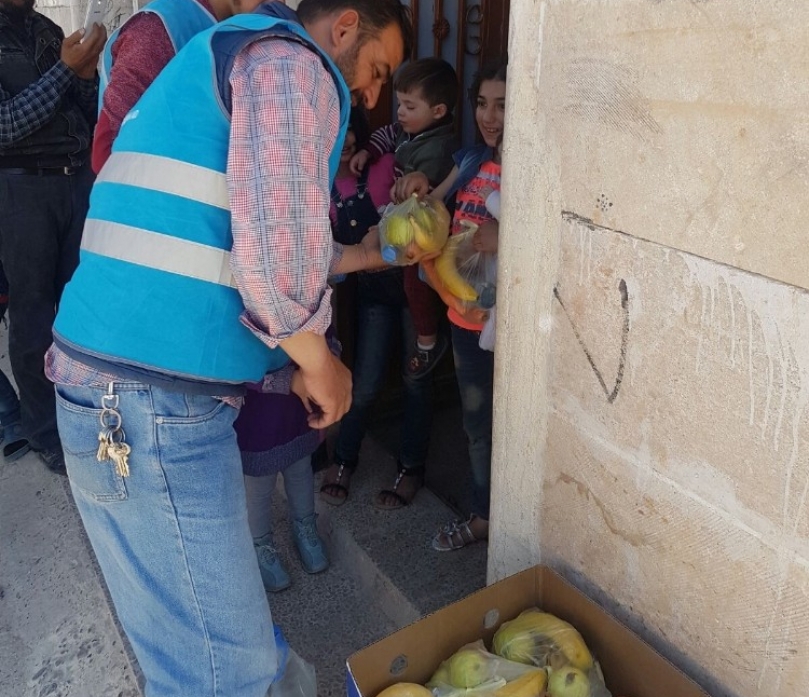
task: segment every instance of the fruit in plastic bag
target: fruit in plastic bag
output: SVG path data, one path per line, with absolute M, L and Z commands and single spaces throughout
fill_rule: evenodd
M 550 697 L 591 697 L 591 689 L 590 680 L 584 672 L 572 666 L 566 666 L 552 671 L 548 681 L 548 686 L 547 690 Z
M 441 254 L 435 261 L 435 269 L 446 289 L 454 296 L 460 300 L 472 303 L 478 299 L 478 294 L 474 287 L 463 278 L 458 269 L 458 253 L 461 246 L 468 241 L 464 236 L 470 236 L 474 233 L 474 229 L 468 228 L 467 232 L 460 233 L 452 237 L 445 246 Z
M 450 684 L 459 688 L 474 688 L 493 678 L 492 665 L 480 652 L 474 649 L 460 650 L 449 659 L 449 670 Z
M 386 235 L 388 244 L 398 247 L 405 247 L 414 239 L 409 220 L 406 218 L 398 216 L 392 216 L 387 219 Z
M 397 683 L 386 688 L 379 693 L 376 697 L 433 697 L 432 693 L 426 688 L 418 684 L 412 683 Z
M 545 694 L 545 690 L 547 683 L 547 674 L 544 669 L 530 670 L 522 676 L 509 682 L 504 686 L 495 691 L 493 697 L 541 697 Z
M 386 208 L 379 226 L 381 255 L 385 261 L 392 264 L 408 264 L 407 248 L 414 243 L 423 251 L 429 253 L 441 251 L 449 235 L 450 216 L 443 204 L 439 201 L 428 198 L 420 201 L 415 194 L 398 205 L 390 205 Z
M 496 654 L 513 661 L 544 667 L 550 665 L 555 667 L 560 664 L 569 663 L 574 667 L 587 671 L 593 667 L 593 658 L 583 639 L 576 629 L 569 624 L 549 613 L 544 613 L 537 609 L 525 611 L 515 619 L 505 623 L 496 632 L 493 642 L 493 649 Z
M 464 220 L 460 223 L 464 229 L 450 238 L 439 257 L 435 260 L 435 268 L 445 287 L 450 293 L 468 306 L 476 306 L 482 309 L 491 309 L 496 303 L 496 254 L 476 251 L 473 245 L 473 238 L 478 229 L 477 224 Z

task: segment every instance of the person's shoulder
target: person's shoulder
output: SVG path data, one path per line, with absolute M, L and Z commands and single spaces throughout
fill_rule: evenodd
M 454 152 L 453 156 L 456 162 L 460 163 L 461 162 L 468 157 L 477 156 L 483 156 L 488 148 L 485 144 L 473 144 L 473 145 L 462 147 Z
M 35 17 L 40 23 L 44 24 L 56 34 L 60 37 L 64 37 L 64 32 L 62 28 L 54 21 L 45 15 L 41 13 L 35 11 Z

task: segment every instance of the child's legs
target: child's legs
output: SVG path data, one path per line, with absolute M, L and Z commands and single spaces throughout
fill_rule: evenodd
M 277 479 L 277 472 L 266 476 L 255 477 L 244 475 L 248 519 L 251 535 L 254 539 L 261 537 L 272 531 L 272 499 Z
M 314 476 L 311 464 L 311 455 L 307 455 L 290 466 L 283 473 L 284 485 L 287 497 L 288 511 L 290 519 L 300 521 L 312 515 L 315 511 L 314 492 Z
M 402 424 L 401 451 L 400 462 L 406 468 L 424 466 L 426 460 L 431 433 L 433 412 L 432 379 L 416 379 L 408 376 L 406 369 L 404 375 L 405 404 Z M 410 312 L 404 307 L 401 314 L 403 353 L 405 359 L 415 340 L 413 323 Z
M 366 428 L 367 414 L 384 380 L 397 323 L 399 319 L 400 307 L 360 299 L 358 313 L 358 332 L 355 363 L 353 370 L 352 404 L 348 412 L 343 416 L 335 448 L 336 457 L 349 463 L 356 462 Z
M 439 300 L 435 291 L 418 278 L 418 266 L 404 267 L 404 284 L 406 297 L 418 338 L 424 343 L 426 338 L 431 343 L 435 341 L 440 317 Z
M 16 393 L 10 381 L 4 372 L 0 371 L 0 426 L 7 426 L 20 420 L 20 404 Z
M 453 324 L 451 327 L 455 368 L 461 400 L 464 428 L 468 441 L 468 447 L 472 471 L 475 513 L 487 521 L 489 517 L 491 469 L 493 381 L 494 354 L 479 347 L 479 332 L 464 329 Z

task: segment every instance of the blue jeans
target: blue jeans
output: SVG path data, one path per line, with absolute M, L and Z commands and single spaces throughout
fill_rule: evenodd
M 352 405 L 342 419 L 335 449 L 335 457 L 350 463 L 356 462 L 366 430 L 368 414 L 385 378 L 390 357 L 393 352 L 397 327 L 401 327 L 402 343 L 402 363 L 406 361 L 408 353 L 415 342 L 415 332 L 405 298 L 401 269 L 392 269 L 377 273 L 361 275 L 358 279 L 358 309 L 356 358 L 353 370 Z M 405 467 L 422 467 L 426 460 L 432 423 L 432 381 L 428 379 L 416 380 L 404 377 L 405 399 L 399 462 Z
M 472 472 L 475 513 L 485 520 L 489 520 L 491 469 L 493 401 L 493 381 L 494 353 L 479 348 L 480 332 L 467 330 L 452 323 L 451 328 L 455 368 L 460 394 L 464 429 L 468 440 L 468 449 Z
M 310 516 L 315 512 L 314 491 L 314 476 L 310 454 L 281 471 L 287 498 L 288 516 L 291 521 L 300 521 Z M 274 472 L 269 475 L 258 477 L 244 475 L 249 522 L 252 538 L 261 537 L 272 531 L 272 498 L 276 485 L 278 473 Z
M 113 385 L 127 441 L 131 448 L 129 477 L 120 477 L 111 461 L 97 462 L 100 406 L 105 389 L 56 385 L 57 420 L 73 495 L 121 622 L 146 678 L 147 697 L 264 697 L 276 671 L 276 650 L 270 613 L 248 527 L 241 463 L 233 425 L 237 410 L 212 397 L 175 393 L 140 383 L 124 382 Z

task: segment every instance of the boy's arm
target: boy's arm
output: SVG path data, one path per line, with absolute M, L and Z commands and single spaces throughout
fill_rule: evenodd
M 397 132 L 397 124 L 393 123 L 379 128 L 372 133 L 368 143 L 364 149 L 369 153 L 371 161 L 375 161 L 385 154 L 394 153 L 396 148 Z

